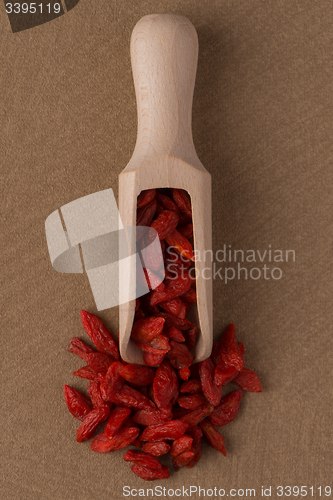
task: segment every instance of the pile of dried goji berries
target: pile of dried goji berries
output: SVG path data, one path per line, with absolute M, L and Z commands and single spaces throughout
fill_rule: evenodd
M 196 342 L 197 327 L 186 317 L 196 300 L 195 281 L 192 275 L 194 256 L 190 240 L 193 235 L 191 206 L 185 192 L 176 189 L 156 191 L 152 189 L 142 192 L 138 198 L 137 225 L 154 227 L 161 241 L 165 278 L 162 283 L 159 274 L 162 263 L 152 260 L 152 267 L 144 270 L 151 291 L 137 301 L 135 319 L 132 331 L 132 339 L 143 351 L 143 358 L 146 366 L 128 364 L 120 360 L 118 347 L 112 336 L 100 319 L 91 313 L 81 310 L 81 317 L 84 328 L 97 350 L 76 337 L 71 340 L 68 350 L 83 359 L 87 365 L 76 371 L 74 375 L 90 380 L 88 390 L 89 397 L 68 385 L 64 386 L 65 399 L 70 413 L 83 422 L 77 430 L 77 441 L 82 442 L 92 438 L 100 424 L 106 421 L 104 429 L 92 439 L 91 446 L 92 451 L 104 453 L 122 449 L 130 444 L 142 450 L 128 450 L 123 459 L 132 463 L 131 470 L 145 480 L 168 478 L 170 474 L 169 466 L 163 465 L 157 457 L 170 454 L 174 470 L 186 466 L 191 469 L 200 458 L 203 435 L 212 447 L 226 455 L 224 440 L 216 428 L 230 423 L 238 413 L 243 391 L 261 392 L 260 381 L 254 372 L 244 367 L 244 345 L 236 342 L 235 328 L 233 324 L 225 330 L 219 342 L 214 342 L 211 357 L 194 365 L 192 352 Z M 222 396 L 223 386 L 232 381 L 241 388 Z
M 157 368 L 130 364 L 120 361 L 118 347 L 101 320 L 92 314 L 82 310 L 81 316 L 84 327 L 96 347 L 97 351 L 75 336 L 71 341 L 68 350 L 76 354 L 88 364 L 72 374 L 90 380 L 88 390 L 89 397 L 68 385 L 64 386 L 65 399 L 70 413 L 82 422 L 77 431 L 77 441 L 82 442 L 92 438 L 100 424 L 107 421 L 104 429 L 93 438 L 90 446 L 93 451 L 104 453 L 122 449 L 130 444 L 142 450 L 130 450 L 125 453 L 124 460 L 132 462 L 131 470 L 140 477 L 147 480 L 169 478 L 170 469 L 156 458 L 168 454 L 172 456 L 172 463 L 175 470 L 185 466 L 192 468 L 200 458 L 203 434 L 212 447 L 226 455 L 224 440 L 216 428 L 230 423 L 237 416 L 242 396 L 242 391 L 261 392 L 259 379 L 254 372 L 244 367 L 244 348 L 242 343 L 237 344 L 234 325 L 229 325 L 218 342 L 213 342 L 213 352 L 209 358 L 189 367 L 191 374 L 188 380 L 183 381 L 168 359 L 164 359 Z M 231 380 L 241 388 L 222 396 L 222 388 Z

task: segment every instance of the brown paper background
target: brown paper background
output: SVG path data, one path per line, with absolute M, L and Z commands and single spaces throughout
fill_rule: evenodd
M 145 14 L 170 12 L 187 16 L 198 30 L 200 49 L 193 113 L 193 133 L 198 155 L 213 178 L 213 230 L 214 250 L 230 244 L 233 249 L 294 249 L 297 260 L 278 264 L 284 273 L 280 280 L 234 280 L 226 284 L 220 279 L 214 281 L 214 334 L 216 339 L 231 320 L 236 324 L 238 338 L 245 343 L 247 366 L 257 371 L 262 382 L 263 394 L 244 394 L 241 410 L 235 421 L 221 430 L 226 440 L 227 458 L 205 445 L 201 459 L 193 470 L 183 469 L 162 484 L 170 488 L 194 485 L 204 488 L 255 488 L 260 499 L 260 486 L 273 486 L 272 499 L 278 485 L 332 486 L 332 351 L 332 123 L 333 101 L 332 6 L 330 1 L 251 0 L 192 1 L 188 0 L 98 1 L 81 0 L 72 11 L 52 22 L 13 35 L 3 5 L 0 24 L 1 52 L 1 279 L 1 475 L 0 498 L 7 500 L 120 499 L 124 484 L 138 489 L 155 486 L 134 476 L 122 458 L 122 451 L 106 455 L 94 454 L 87 443 L 77 444 L 74 436 L 79 423 L 67 412 L 62 393 L 62 385 L 87 386 L 70 374 L 83 363 L 65 350 L 72 336 L 84 336 L 79 317 L 80 308 L 96 311 L 86 276 L 56 273 L 50 266 L 43 223 L 51 212 L 72 200 L 112 186 L 117 196 L 117 177 L 130 159 L 136 136 L 136 112 L 129 53 L 130 34 L 136 22 Z M 112 331 L 117 332 L 117 310 L 101 312 Z

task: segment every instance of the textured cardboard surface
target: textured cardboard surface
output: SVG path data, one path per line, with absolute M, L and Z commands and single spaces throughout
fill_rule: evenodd
M 65 350 L 71 337 L 83 335 L 78 311 L 82 308 L 94 311 L 93 299 L 86 276 L 55 273 L 50 264 L 43 225 L 47 216 L 60 206 L 82 196 L 111 187 L 117 196 L 117 177 L 130 159 L 136 136 L 136 113 L 129 54 L 130 34 L 136 22 L 145 14 L 167 12 L 188 16 L 198 31 L 200 51 L 193 112 L 193 133 L 198 155 L 213 177 L 213 227 L 214 251 L 221 249 L 267 251 L 264 261 L 242 263 L 249 274 L 252 267 L 280 267 L 282 279 L 245 279 L 245 271 L 237 279 L 237 262 L 218 263 L 218 267 L 235 268 L 236 278 L 227 283 L 217 275 L 214 284 L 214 334 L 217 339 L 226 325 L 233 320 L 246 349 L 246 365 L 256 370 L 262 380 L 263 394 L 244 394 L 241 410 L 235 421 L 221 430 L 226 439 L 227 459 L 205 445 L 202 458 L 193 470 L 181 470 L 162 484 L 169 488 L 196 486 L 204 488 L 256 488 L 256 497 L 261 497 L 261 486 L 272 487 L 272 498 L 277 498 L 277 485 L 332 486 L 332 350 L 332 142 L 333 15 L 330 2 L 294 1 L 158 1 L 96 2 L 82 0 L 70 12 L 49 23 L 13 34 L 3 6 L 0 21 L 1 55 L 0 79 L 1 99 L 1 293 L 1 325 L 2 375 L 0 499 L 31 500 L 120 499 L 124 484 L 136 488 L 154 487 L 129 473 L 129 464 L 122 461 L 122 451 L 103 456 L 90 451 L 89 443 L 77 444 L 74 437 L 78 422 L 66 410 L 62 394 L 62 385 L 87 386 L 70 375 L 83 363 Z M 293 250 L 288 262 L 268 262 L 269 252 Z M 117 331 L 117 309 L 100 313 L 113 331 Z

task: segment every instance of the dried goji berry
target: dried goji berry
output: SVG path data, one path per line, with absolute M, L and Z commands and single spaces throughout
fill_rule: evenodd
M 147 342 L 148 345 L 153 348 L 160 351 L 169 351 L 170 349 L 169 339 L 166 335 L 162 334 L 160 334 L 155 337 L 149 342 Z
M 136 225 L 139 226 L 150 226 L 151 223 L 155 213 L 157 205 L 156 199 L 153 199 L 150 203 L 141 208 L 140 207 L 137 211 L 137 220 Z
M 105 435 L 109 438 L 112 438 L 117 430 L 121 428 L 124 422 L 130 414 L 131 412 L 130 408 L 120 407 L 116 407 L 111 411 L 110 416 L 109 416 L 105 427 L 104 430 Z
M 84 341 L 77 337 L 73 337 L 71 340 L 69 345 L 67 349 L 69 353 L 70 352 L 79 355 L 79 351 L 87 353 L 95 353 L 96 351 L 91 347 L 84 342 Z
M 228 366 L 232 366 L 236 368 L 236 370 L 241 371 L 244 367 L 244 361 L 241 355 L 236 339 L 235 326 L 234 324 L 230 324 L 223 333 L 220 342 L 220 354 L 221 358 Z
M 204 420 L 199 423 L 201 427 L 203 432 L 207 439 L 210 445 L 218 451 L 219 451 L 225 456 L 226 456 L 226 452 L 224 438 L 207 419 Z
M 95 431 L 98 426 L 107 419 L 110 413 L 110 408 L 106 403 L 105 405 L 96 407 L 87 415 L 78 429 L 76 435 L 77 442 L 82 442 L 91 438 Z
M 199 372 L 202 388 L 203 394 L 211 404 L 215 406 L 219 404 L 222 394 L 222 386 L 217 386 L 214 381 L 214 366 L 213 362 L 210 357 L 199 363 Z
M 142 466 L 147 467 L 158 470 L 162 470 L 162 465 L 160 461 L 155 457 L 148 454 L 147 453 L 134 450 L 129 450 L 124 454 L 123 459 L 126 461 L 135 463 Z
M 82 359 L 89 365 L 91 369 L 98 373 L 105 373 L 107 370 L 110 364 L 114 362 L 114 358 L 106 354 L 102 353 L 96 352 L 77 338 L 73 338 L 70 343 L 68 347 L 68 351 L 77 355 Z M 81 342 L 85 347 L 80 348 Z
M 178 393 L 178 379 L 176 374 L 172 366 L 167 360 L 163 360 L 157 369 L 154 380 L 153 385 L 154 400 L 158 407 L 161 408 L 166 407 L 170 402 Z
M 201 387 L 201 382 L 199 378 L 195 378 L 186 381 L 181 385 L 180 390 L 181 393 L 186 393 L 195 394 L 201 392 L 202 388 Z
M 170 473 L 169 468 L 163 465 L 161 470 L 158 470 L 147 467 L 142 466 L 135 464 L 134 463 L 131 467 L 132 472 L 133 472 L 138 476 L 143 479 L 149 481 L 160 479 L 166 479 L 170 477 Z
M 111 401 L 119 406 L 127 406 L 133 408 L 148 408 L 155 407 L 154 403 L 149 399 L 138 391 L 133 388 L 129 386 L 125 383 L 120 390 L 111 397 Z
M 145 206 L 148 204 L 155 198 L 156 194 L 156 189 L 149 189 L 147 190 L 141 191 L 137 199 L 137 207 L 140 208 L 144 207 Z
M 201 407 L 181 417 L 181 420 L 187 423 L 189 426 L 194 427 L 198 425 L 198 424 L 212 413 L 214 409 L 213 405 L 208 404 L 206 405 Z
M 68 385 L 66 385 L 63 387 L 65 400 L 69 411 L 73 416 L 81 421 L 83 421 L 88 414 L 89 414 L 92 409 L 92 405 L 90 399 L 79 391 Z
M 116 431 L 111 439 L 104 433 L 99 434 L 92 440 L 91 445 L 91 450 L 101 453 L 107 453 L 118 450 L 124 448 L 130 444 L 136 439 L 140 432 L 139 428 L 135 427 L 122 427 Z
M 170 449 L 170 445 L 163 441 L 159 441 L 161 442 L 147 442 L 142 445 L 142 450 L 147 453 L 154 456 L 158 457 L 167 454 Z
M 182 212 L 186 214 L 191 220 L 192 216 L 191 204 L 185 192 L 179 189 L 173 189 L 172 192 L 173 198 L 175 202 L 178 206 L 181 211 Z
M 185 381 L 188 380 L 191 374 L 189 367 L 184 367 L 179 370 L 178 369 L 178 374 L 180 378 L 181 379 Z
M 118 347 L 111 334 L 102 321 L 98 317 L 93 314 L 83 310 L 81 310 L 81 318 L 83 326 L 86 332 L 89 336 L 99 352 L 107 354 L 113 357 L 115 361 L 119 361 L 119 352 Z
M 193 438 L 187 435 L 183 435 L 183 436 L 173 441 L 169 454 L 173 457 L 177 456 L 178 455 L 183 452 L 188 451 L 191 449 Z
M 160 302 L 159 305 L 161 307 L 167 312 L 176 316 L 178 316 L 183 312 L 181 311 L 185 311 L 185 305 L 183 301 L 178 297 L 174 298 L 165 302 Z
M 194 327 L 190 328 L 185 332 L 184 331 L 185 341 L 186 345 L 190 351 L 193 349 L 196 343 L 196 340 L 198 331 L 197 327 L 193 326 Z
M 141 435 L 140 438 L 141 441 L 149 441 L 172 440 L 177 439 L 183 435 L 188 427 L 187 423 L 181 420 L 172 420 L 161 424 L 151 425 L 146 428 Z
M 240 388 L 246 391 L 251 392 L 262 392 L 262 390 L 259 379 L 258 375 L 250 369 L 244 368 L 233 380 Z
M 194 456 L 194 452 L 192 451 L 185 451 L 172 458 L 173 468 L 177 471 L 179 468 L 184 467 L 192 460 Z
M 179 253 L 179 254 L 192 261 L 194 261 L 194 257 L 193 250 L 192 246 L 188 239 L 176 229 L 174 231 L 166 235 L 165 239 L 169 246 L 174 247 Z
M 160 409 L 156 409 L 150 408 L 152 409 L 142 409 L 137 411 L 133 416 L 133 421 L 138 424 L 146 426 L 150 425 L 159 424 L 169 420 L 172 420 L 173 416 L 172 411 L 168 412 L 164 412 Z
M 242 397 L 242 390 L 238 389 L 229 393 L 221 399 L 220 403 L 215 407 L 213 413 L 208 417 L 211 423 L 219 427 L 223 426 L 233 421 L 237 414 L 239 410 Z
M 95 381 L 91 381 L 87 389 L 87 391 L 91 399 L 94 408 L 95 407 L 105 405 L 105 401 L 102 396 L 100 388 L 100 381 L 98 380 L 93 380 Z
M 151 227 L 156 230 L 159 236 L 160 240 L 164 239 L 168 234 L 174 231 L 177 226 L 179 219 L 178 215 L 174 212 L 169 210 L 165 210 L 151 223 Z
M 220 386 L 225 385 L 234 379 L 239 372 L 234 366 L 229 366 L 222 360 L 221 359 L 215 368 L 214 373 L 214 381 L 216 385 Z
M 180 211 L 176 203 L 168 196 L 163 194 L 163 193 L 158 192 L 157 191 L 156 196 L 157 201 L 161 207 L 165 210 L 169 210 L 175 212 L 178 216 L 179 218 L 180 214 Z
M 146 365 L 154 367 L 159 365 L 163 360 L 165 356 L 165 352 L 160 353 L 144 352 L 143 355 L 143 360 Z
M 161 333 L 163 329 L 165 320 L 161 317 L 149 317 L 136 321 L 133 325 L 132 331 L 131 335 L 133 339 L 139 342 L 149 342 L 155 337 Z
M 173 326 L 171 327 L 170 327 L 165 330 L 165 334 L 170 338 L 168 339 L 174 340 L 178 342 L 184 342 L 185 340 L 185 339 L 181 331 L 177 328 Z
M 185 271 L 183 274 L 176 277 L 177 278 L 169 279 L 166 283 L 166 285 L 163 291 L 159 291 L 155 290 L 151 293 L 150 302 L 151 305 L 155 305 L 169 301 L 178 297 L 183 294 L 190 289 L 191 285 L 191 279 L 190 275 Z
M 102 396 L 105 401 L 111 401 L 112 397 L 115 393 L 121 389 L 124 384 L 124 379 L 120 374 L 120 370 L 124 365 L 120 362 L 113 362 L 109 367 L 103 379 L 102 379 L 100 387 Z
M 193 457 L 187 465 L 188 468 L 190 468 L 194 467 L 200 458 L 202 450 L 202 438 L 197 439 L 199 440 L 193 441 L 193 443 L 191 449 L 194 453 Z
M 186 318 L 181 318 L 173 315 L 166 312 L 161 312 L 154 314 L 159 317 L 163 317 L 165 320 L 165 325 L 167 328 L 173 326 L 177 327 L 178 329 L 183 331 L 191 329 L 194 326 L 193 323 Z M 186 334 L 185 332 L 184 337 Z
M 77 370 L 78 371 L 73 372 L 73 375 L 76 376 L 90 380 L 97 380 L 99 376 L 98 373 L 93 370 L 88 366 L 84 366 Z
M 190 352 L 186 345 L 170 340 L 170 346 L 171 348 L 169 352 L 170 361 L 173 367 L 177 369 L 180 369 L 184 367 L 188 367 L 192 364 L 193 360 L 193 356 Z
M 193 223 L 190 223 L 185 226 L 181 227 L 178 228 L 179 232 L 185 236 L 188 240 L 193 237 Z
M 180 406 L 187 409 L 194 410 L 206 404 L 207 404 L 207 400 L 203 394 L 199 393 L 198 394 L 194 394 L 189 396 L 183 396 L 178 398 L 177 401 L 179 405 Z
M 148 367 L 134 364 L 129 364 L 120 368 L 119 373 L 124 379 L 133 384 L 139 386 L 145 386 L 149 385 L 153 382 L 155 374 L 154 370 Z
M 241 342 L 239 342 L 238 345 L 239 351 L 242 358 L 243 360 L 245 355 L 245 351 L 244 344 Z

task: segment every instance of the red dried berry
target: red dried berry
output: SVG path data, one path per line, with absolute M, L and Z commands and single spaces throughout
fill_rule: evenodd
M 79 391 L 68 385 L 65 385 L 63 389 L 64 391 L 65 402 L 66 402 L 69 412 L 76 418 L 83 421 L 88 414 L 89 414 L 92 409 L 92 405 L 90 399 Z
M 173 419 L 173 414 L 171 410 L 167 409 L 167 412 L 160 409 L 156 409 L 150 408 L 152 409 L 142 409 L 137 411 L 133 416 L 133 422 L 137 423 L 137 424 L 145 426 L 157 424 L 161 424 L 166 421 Z
M 179 219 L 178 215 L 174 212 L 169 210 L 165 210 L 151 223 L 151 227 L 156 230 L 159 236 L 160 240 L 164 239 L 167 235 L 175 230 L 177 226 Z
M 213 405 L 208 404 L 206 405 L 201 407 L 181 417 L 181 420 L 187 423 L 190 427 L 194 427 L 198 425 L 198 424 L 212 413 L 214 409 Z
M 154 400 L 158 407 L 163 408 L 169 404 L 173 397 L 176 397 L 178 393 L 178 381 L 177 376 L 172 366 L 166 359 L 157 368 L 153 384 L 153 388 Z
M 194 452 L 192 451 L 184 451 L 178 455 L 174 457 L 173 456 L 172 462 L 175 470 L 176 472 L 179 468 L 184 467 L 192 460 L 194 456 Z
M 147 205 L 155 198 L 156 194 L 156 189 L 150 189 L 142 191 L 141 192 L 137 199 L 137 207 L 140 208 L 141 208 Z
M 179 378 L 185 381 L 188 380 L 191 374 L 189 367 L 182 367 L 178 372 Z
M 170 362 L 174 368 L 179 369 L 186 367 L 188 367 L 192 364 L 193 360 L 193 356 L 189 350 L 186 345 L 171 340 L 170 343 L 171 349 L 169 352 Z
M 113 357 L 115 361 L 119 361 L 119 352 L 118 347 L 113 338 L 111 334 L 104 324 L 98 317 L 93 314 L 83 310 L 80 312 L 83 326 L 86 332 L 89 336 L 99 352 L 109 355 Z
M 184 342 L 185 340 L 185 339 L 181 331 L 177 328 L 173 326 L 168 328 L 167 328 L 165 332 L 169 339 L 174 340 L 178 342 Z
M 142 466 L 147 467 L 158 470 L 162 470 L 162 465 L 161 463 L 157 458 L 147 454 L 147 453 L 134 450 L 129 450 L 124 454 L 123 459 L 126 461 L 135 463 Z
M 82 442 L 91 438 L 95 431 L 98 426 L 107 419 L 110 413 L 110 408 L 106 403 L 105 405 L 96 407 L 87 415 L 78 429 L 76 436 L 77 442 Z
M 149 481 L 160 479 L 166 479 L 170 477 L 170 472 L 168 467 L 164 466 L 162 466 L 162 470 L 158 470 L 147 467 L 141 466 L 135 464 L 131 466 L 132 473 L 133 472 L 138 476 L 143 479 Z
M 138 391 L 133 388 L 129 386 L 125 383 L 119 391 L 112 396 L 111 401 L 119 406 L 124 406 L 138 409 L 143 408 L 148 408 L 155 407 L 154 403 L 149 399 Z
M 109 367 L 107 372 L 101 382 L 100 388 L 102 396 L 105 401 L 111 401 L 114 394 L 121 389 L 124 384 L 124 379 L 120 374 L 120 370 L 124 365 L 120 362 L 113 362 Z
M 200 458 L 202 450 L 202 438 L 199 438 L 199 439 L 193 442 L 191 450 L 192 451 L 194 452 L 194 455 L 190 462 L 187 465 L 188 468 L 193 468 L 196 464 Z
M 122 427 L 116 431 L 111 440 L 104 432 L 99 434 L 92 440 L 91 445 L 91 450 L 101 453 L 107 453 L 118 450 L 124 448 L 130 444 L 136 439 L 140 432 L 139 428 L 135 427 Z
M 143 360 L 146 365 L 154 367 L 159 365 L 163 360 L 165 356 L 165 352 L 157 353 L 148 352 L 144 352 L 143 355 Z
M 148 442 L 143 444 L 142 446 L 142 450 L 147 453 L 154 456 L 158 457 L 167 454 L 170 449 L 170 445 L 163 441 L 159 441 L 161 442 Z
M 251 392 L 262 392 L 262 390 L 259 379 L 258 375 L 250 369 L 244 368 L 241 373 L 238 374 L 233 380 L 240 388 L 246 391 Z
M 202 388 L 203 394 L 212 405 L 215 406 L 219 404 L 222 394 L 222 386 L 217 386 L 214 381 L 214 366 L 213 362 L 210 357 L 199 363 L 199 372 Z
M 137 220 L 136 225 L 139 226 L 150 226 L 151 223 L 155 213 L 157 207 L 157 203 L 155 198 L 153 200 L 142 208 L 137 209 Z
M 119 373 L 123 378 L 134 385 L 141 386 L 145 386 L 149 385 L 153 382 L 155 374 L 154 370 L 146 366 L 144 366 L 133 364 L 131 365 L 129 364 L 120 368 Z
M 161 317 L 149 317 L 136 321 L 133 325 L 131 336 L 136 341 L 146 343 L 144 342 L 149 342 L 155 337 L 161 333 L 163 329 L 165 320 Z
M 226 453 L 224 439 L 223 437 L 207 419 L 204 420 L 199 423 L 201 427 L 203 432 L 207 439 L 209 444 L 218 451 L 220 451 L 226 457 Z
M 172 440 L 176 439 L 180 437 L 184 434 L 188 427 L 187 423 L 181 420 L 172 420 L 162 424 L 152 425 L 148 426 L 143 432 L 140 437 L 140 441 L 153 441 L 168 440 Z
M 105 434 L 109 439 L 113 437 L 116 431 L 121 428 L 124 423 L 129 416 L 131 412 L 130 408 L 120 407 L 115 407 L 111 412 L 104 429 Z
M 242 390 L 239 389 L 231 392 L 222 398 L 219 404 L 215 407 L 213 412 L 209 417 L 210 422 L 214 425 L 220 427 L 232 422 L 238 413 L 242 397 Z
M 242 371 L 244 367 L 244 361 L 241 355 L 236 339 L 235 326 L 234 324 L 230 324 L 223 333 L 220 342 L 220 353 L 221 359 L 225 362 L 227 366 L 233 366 L 237 371 Z
M 180 390 L 181 393 L 186 393 L 195 394 L 201 392 L 202 388 L 201 387 L 201 382 L 199 378 L 195 378 L 186 381 L 181 385 Z
M 105 405 L 105 401 L 102 396 L 100 388 L 100 381 L 98 380 L 90 381 L 87 391 L 91 399 L 94 408 L 95 407 L 101 406 Z
M 195 394 L 188 396 L 183 396 L 178 398 L 177 401 L 179 405 L 180 406 L 187 409 L 194 410 L 199 408 L 202 406 L 207 404 L 208 402 L 206 398 L 202 393 L 197 393 L 199 394 Z
M 173 441 L 169 454 L 173 457 L 174 457 L 182 453 L 191 449 L 193 441 L 193 438 L 187 435 L 183 435 L 183 436 Z
M 76 376 L 90 380 L 97 380 L 99 376 L 98 373 L 93 370 L 88 366 L 84 366 L 77 370 L 78 371 L 73 372 L 73 375 Z

